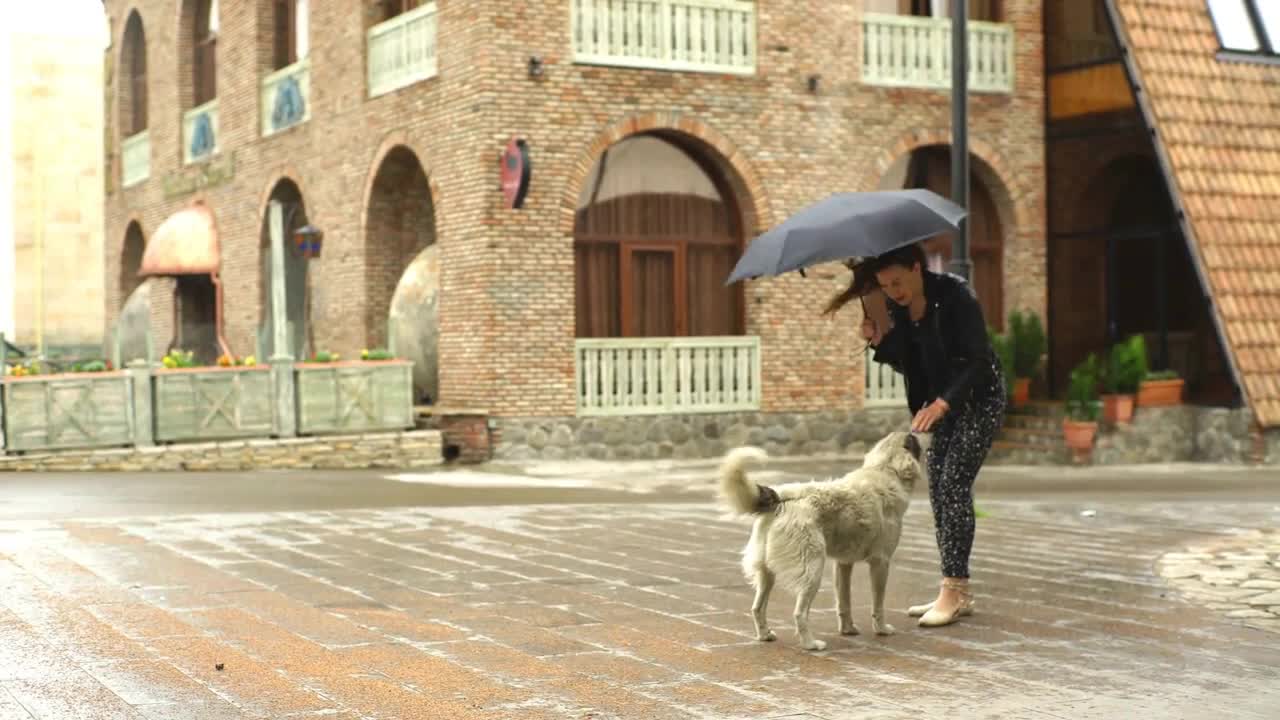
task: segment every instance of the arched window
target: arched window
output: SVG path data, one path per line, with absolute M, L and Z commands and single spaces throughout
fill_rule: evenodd
M 193 42 L 193 100 L 196 107 L 211 101 L 217 97 L 216 74 L 217 69 L 216 56 L 216 47 L 219 22 L 218 17 L 218 0 L 196 0 L 196 11 L 194 15 Z
M 741 225 L 730 190 L 713 169 L 673 142 L 653 134 L 630 137 L 610 147 L 597 163 L 581 190 L 575 227 L 576 285 L 576 324 L 578 337 L 724 336 L 742 334 L 744 326 L 740 284 L 726 289 L 724 281 L 740 254 L 742 243 Z
M 133 136 L 146 130 L 148 126 L 147 107 L 147 67 L 145 34 L 141 18 L 135 10 L 127 21 L 124 38 L 121 88 L 123 96 L 122 111 L 124 115 L 122 129 L 125 137 Z

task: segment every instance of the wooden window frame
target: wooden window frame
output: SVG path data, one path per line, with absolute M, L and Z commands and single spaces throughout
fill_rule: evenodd
M 289 66 L 298 61 L 297 30 L 297 0 L 272 0 L 272 70 L 279 70 Z
M 193 84 L 192 89 L 193 107 L 198 107 L 217 98 L 217 35 L 213 30 L 212 14 L 214 10 L 214 0 L 195 0 L 195 12 L 192 30 L 193 44 Z
M 1209 0 L 1206 0 L 1206 11 L 1209 15 L 1219 46 L 1221 54 L 1240 57 L 1273 58 L 1280 53 L 1280 37 L 1272 38 L 1267 31 L 1267 27 L 1257 6 L 1257 0 L 1234 0 L 1241 5 L 1245 11 L 1255 38 L 1259 46 L 1257 50 L 1252 50 L 1230 47 L 1225 44 L 1224 37 L 1217 21 L 1213 14 Z

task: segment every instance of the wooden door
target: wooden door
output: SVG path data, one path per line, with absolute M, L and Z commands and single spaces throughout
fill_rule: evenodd
M 687 323 L 680 310 L 686 307 L 684 283 L 676 281 L 684 276 L 684 257 L 677 246 L 627 244 L 623 247 L 621 273 L 622 316 L 624 320 L 624 337 L 667 337 L 684 335 Z

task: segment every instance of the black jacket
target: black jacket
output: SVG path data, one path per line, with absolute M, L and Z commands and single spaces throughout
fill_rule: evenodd
M 908 308 L 889 303 L 893 326 L 875 349 L 874 360 L 892 367 L 905 376 L 910 411 L 915 414 L 925 405 L 940 396 L 957 412 L 973 397 L 975 390 L 986 392 L 993 386 L 1003 392 L 993 373 L 994 353 L 989 341 L 982 310 L 970 286 L 960 277 L 950 274 L 940 274 L 924 270 L 924 291 L 928 306 L 925 316 L 917 326 L 911 322 Z

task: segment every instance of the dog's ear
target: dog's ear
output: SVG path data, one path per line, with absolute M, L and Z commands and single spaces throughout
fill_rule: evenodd
M 918 461 L 921 457 L 922 453 L 922 447 L 919 440 L 916 435 L 912 433 L 908 433 L 905 438 L 903 447 Z

